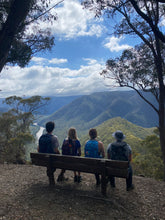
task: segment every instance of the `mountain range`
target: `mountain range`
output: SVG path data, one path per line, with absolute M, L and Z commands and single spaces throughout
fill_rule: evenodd
M 55 121 L 59 128 L 64 127 L 77 126 L 83 129 L 96 126 L 109 119 L 116 117 L 120 117 L 125 119 L 137 125 L 144 127 L 152 127 L 156 126 L 158 122 L 158 118 L 156 114 L 152 108 L 148 104 L 143 101 L 136 92 L 132 91 L 114 91 L 112 92 L 105 92 L 95 93 L 90 95 L 86 95 L 73 99 L 70 103 L 65 105 L 57 111 L 55 109 L 54 113 L 43 118 L 38 121 L 42 126 L 49 120 Z M 147 98 L 156 106 L 156 102 L 151 94 L 147 94 Z M 46 107 L 50 110 L 50 105 Z
M 96 127 L 107 121 L 107 120 L 119 117 L 128 121 L 138 126 L 146 128 L 156 127 L 158 123 L 158 118 L 156 114 L 152 108 L 148 104 L 143 101 L 136 92 L 132 91 L 115 91 L 111 92 L 104 92 L 94 93 L 90 95 L 85 95 L 74 99 L 69 103 L 63 106 L 52 114 L 45 116 L 39 118 L 37 122 L 40 126 L 45 126 L 46 121 L 55 121 L 56 127 L 55 131 L 60 139 L 64 138 L 67 134 L 69 127 L 74 127 L 78 130 L 79 137 L 83 136 L 88 133 L 89 128 Z M 151 94 L 147 93 L 146 96 L 155 106 L 156 102 Z

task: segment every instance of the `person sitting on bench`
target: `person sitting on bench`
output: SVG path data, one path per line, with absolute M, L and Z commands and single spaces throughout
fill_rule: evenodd
M 105 157 L 105 153 L 103 144 L 102 142 L 97 140 L 97 130 L 93 128 L 89 130 L 89 132 L 90 140 L 87 141 L 85 145 L 85 157 L 96 158 L 103 158 Z M 100 177 L 98 173 L 95 174 L 96 182 L 96 186 L 99 186 L 101 182 L 100 179 Z
M 125 142 L 122 140 L 126 137 L 125 136 L 122 131 L 118 130 L 116 132 L 111 135 L 117 140 L 109 145 L 107 149 L 108 159 L 115 160 L 125 161 L 129 161 L 129 171 L 128 178 L 126 178 L 126 186 L 127 186 L 126 190 L 129 191 L 133 189 L 134 189 L 134 185 L 132 183 L 132 177 L 133 173 L 132 168 L 130 164 L 130 163 L 132 159 L 132 151 L 130 146 Z M 115 177 L 113 176 L 109 176 L 109 180 L 112 187 L 115 187 Z
M 62 155 L 79 156 L 81 156 L 81 145 L 79 139 L 78 141 L 77 133 L 75 128 L 70 128 L 68 132 L 68 137 L 65 139 L 64 139 L 62 147 Z M 81 172 L 78 172 L 74 171 L 74 182 L 76 182 L 80 183 L 82 179 L 80 173 Z M 65 170 L 63 169 L 58 177 L 57 182 L 62 181 L 66 179 L 64 176 Z
M 55 127 L 55 123 L 50 121 L 46 123 L 46 129 L 47 133 L 42 135 L 39 139 L 39 143 L 38 150 L 39 153 L 47 153 L 56 154 L 60 154 L 59 149 L 59 142 L 57 136 L 52 134 L 53 131 Z M 50 181 L 50 185 L 54 185 L 55 184 L 54 179 L 54 173 L 56 169 L 50 169 L 48 166 L 47 171 L 47 176 L 48 176 Z

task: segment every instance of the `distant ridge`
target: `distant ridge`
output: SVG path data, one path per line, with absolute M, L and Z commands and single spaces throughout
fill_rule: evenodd
M 110 118 L 119 117 L 123 118 L 137 125 L 144 127 L 154 127 L 157 125 L 158 121 L 157 115 L 151 107 L 141 99 L 137 93 L 133 91 L 114 91 L 112 92 L 104 92 L 96 93 L 89 95 L 85 95 L 75 99 L 70 103 L 66 105 L 59 110 L 48 116 L 40 120 L 39 124 L 43 126 L 47 120 L 51 120 L 55 121 L 58 128 L 60 129 L 69 127 L 74 126 L 79 129 L 82 130 L 92 127 L 97 126 Z M 151 94 L 146 94 L 147 98 L 154 104 L 156 104 L 156 102 Z

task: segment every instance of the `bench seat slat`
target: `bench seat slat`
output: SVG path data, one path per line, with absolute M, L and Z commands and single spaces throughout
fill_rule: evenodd
M 84 163 L 88 165 L 88 166 L 93 165 L 93 166 L 97 165 L 96 166 L 100 163 L 100 159 L 88 158 L 76 156 L 72 156 L 56 155 L 50 155 L 50 158 L 54 161 L 58 161 L 66 163 L 68 162 L 69 164 L 72 160 L 72 163 L 76 163 L 74 164 L 80 163 Z
M 129 162 L 128 161 L 124 161 L 110 160 L 106 160 L 106 166 L 111 167 L 113 168 L 114 166 L 114 168 L 117 167 L 121 169 L 125 169 L 129 167 Z
M 49 161 L 47 160 L 35 159 L 30 160 L 32 161 L 32 164 L 40 166 L 46 166 L 46 168 L 49 164 Z
M 52 161 L 51 166 L 57 168 L 69 170 L 84 172 L 91 173 L 101 173 L 101 167 L 95 166 L 91 165 L 93 166 L 88 166 L 88 164 L 79 163 L 75 164 L 77 163 L 68 162 L 70 163 L 66 162 L 65 163 L 58 161 Z

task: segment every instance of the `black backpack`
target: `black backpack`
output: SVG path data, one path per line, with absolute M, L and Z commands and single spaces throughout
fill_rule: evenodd
M 125 142 L 116 142 L 111 144 L 110 152 L 110 156 L 112 160 L 115 160 L 128 161 L 128 154 L 127 143 Z

